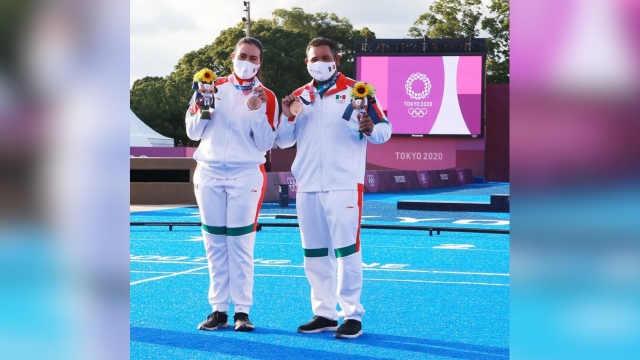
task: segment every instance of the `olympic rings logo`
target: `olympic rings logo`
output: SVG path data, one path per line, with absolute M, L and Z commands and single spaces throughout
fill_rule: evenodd
M 368 174 L 370 175 L 367 175 L 368 182 L 370 186 L 374 186 L 375 184 L 375 179 L 374 175 Z
M 409 115 L 410 115 L 415 118 L 415 117 L 419 117 L 421 118 L 425 116 L 427 114 L 428 110 L 427 108 L 409 108 L 408 111 Z
M 297 185 L 296 178 L 294 177 L 287 177 L 287 183 L 289 186 L 289 191 L 292 192 L 297 192 Z
M 406 92 L 412 99 L 419 100 L 426 98 L 429 94 L 431 89 L 431 84 L 429 79 L 425 74 L 419 73 L 415 73 L 410 75 L 405 84 L 405 88 Z M 424 85 L 424 90 L 418 94 L 412 90 L 413 83 L 417 80 L 421 80 Z

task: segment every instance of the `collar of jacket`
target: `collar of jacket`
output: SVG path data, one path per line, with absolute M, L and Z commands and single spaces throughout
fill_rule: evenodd
M 247 85 L 251 84 L 251 81 L 245 81 L 241 79 L 237 79 L 239 78 L 232 72 L 227 78 L 228 82 L 233 85 Z M 257 76 L 253 79 L 255 79 L 255 83 L 254 87 L 260 85 L 262 85 L 260 81 Z M 253 91 L 249 90 L 246 90 L 248 91 L 243 91 L 243 94 L 246 95 L 250 94 Z M 242 83 L 239 82 L 242 81 Z
M 335 85 L 330 88 L 325 92 L 324 96 L 330 95 L 341 91 L 347 89 L 348 86 L 353 86 L 354 82 L 344 76 L 342 73 L 338 72 L 338 78 Z M 309 83 L 307 84 L 306 89 L 311 93 L 312 89 L 315 90 L 315 78 Z

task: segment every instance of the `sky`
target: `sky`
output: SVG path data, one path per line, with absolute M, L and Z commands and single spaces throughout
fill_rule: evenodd
M 130 85 L 136 80 L 148 76 L 166 76 L 170 74 L 180 58 L 187 53 L 201 48 L 212 43 L 222 30 L 235 26 L 245 16 L 243 0 L 130 0 Z M 377 38 L 405 38 L 409 28 L 418 17 L 427 11 L 433 0 L 418 1 L 414 0 L 349 0 L 349 6 L 337 6 L 341 1 L 316 0 L 310 1 L 280 0 L 252 0 L 251 5 L 251 19 L 271 18 L 272 11 L 279 8 L 289 9 L 300 6 L 307 13 L 327 12 L 348 18 L 356 30 L 366 26 L 375 33 Z M 486 36 L 486 32 L 481 31 L 481 37 Z M 483 0 L 486 5 L 491 0 Z

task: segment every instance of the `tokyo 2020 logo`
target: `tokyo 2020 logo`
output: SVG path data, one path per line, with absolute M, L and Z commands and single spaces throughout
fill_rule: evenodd
M 415 73 L 410 75 L 405 84 L 405 89 L 408 96 L 415 100 L 420 100 L 425 99 L 429 95 L 431 88 L 431 84 L 429 79 L 425 74 L 419 73 Z M 413 91 L 413 84 L 417 79 L 423 82 L 424 88 L 422 92 L 418 93 Z
M 407 78 L 405 85 L 405 89 L 407 94 L 411 99 L 416 100 L 422 100 L 426 98 L 429 94 L 431 89 L 431 84 L 429 78 L 425 74 L 419 73 L 413 73 Z M 428 112 L 428 108 L 419 107 L 417 108 L 408 108 L 408 112 L 413 118 L 418 117 L 423 118 Z M 413 89 L 413 83 L 419 80 L 423 83 L 423 90 L 420 92 L 415 92 Z M 416 104 L 411 103 L 412 105 L 425 106 L 420 102 L 414 103 Z

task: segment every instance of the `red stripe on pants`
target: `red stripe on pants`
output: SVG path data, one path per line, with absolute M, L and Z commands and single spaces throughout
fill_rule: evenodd
M 357 184 L 358 198 L 359 216 L 358 221 L 358 225 L 356 237 L 356 252 L 360 252 L 360 237 L 361 223 L 363 208 L 363 199 L 364 185 L 359 183 Z
M 263 184 L 259 201 L 257 205 L 255 216 L 254 227 L 254 231 L 258 230 L 257 229 L 258 219 L 260 209 L 266 192 L 267 184 L 267 177 L 266 172 L 263 164 L 260 165 L 260 170 L 263 175 Z

